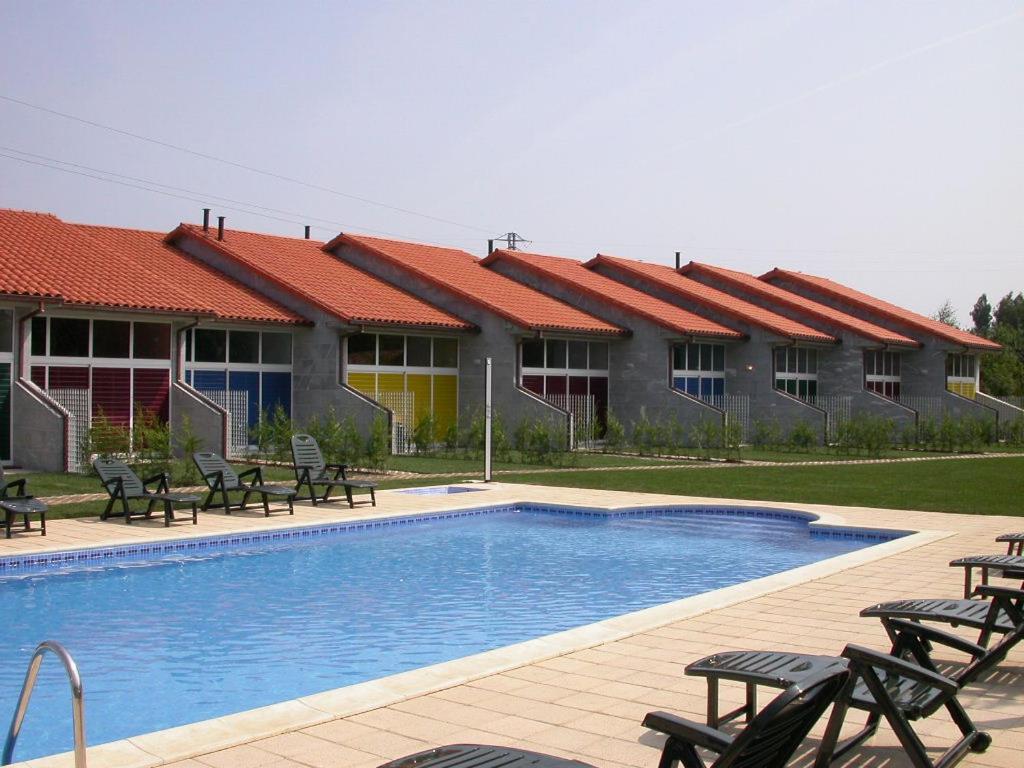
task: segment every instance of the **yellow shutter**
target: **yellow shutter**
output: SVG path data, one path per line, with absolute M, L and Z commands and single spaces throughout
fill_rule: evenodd
M 438 437 L 442 436 L 450 426 L 457 423 L 457 407 L 458 389 L 457 376 L 451 375 L 435 375 L 433 383 L 433 410 Z
M 376 385 L 376 373 L 357 373 L 351 372 L 347 374 L 347 384 L 352 388 L 373 399 L 377 398 Z

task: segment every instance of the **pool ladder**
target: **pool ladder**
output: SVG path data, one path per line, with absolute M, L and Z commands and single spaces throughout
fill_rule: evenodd
M 72 698 L 75 768 L 86 768 L 86 755 L 83 688 L 76 662 L 63 645 L 56 641 L 44 641 L 37 646 L 30 662 L 3 749 L 0 765 L 5 766 L 12 762 L 14 750 L 36 681 L 43 657 L 48 650 L 62 662 L 69 680 Z

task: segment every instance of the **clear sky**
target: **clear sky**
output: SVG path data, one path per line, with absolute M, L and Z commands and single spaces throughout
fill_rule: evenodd
M 483 256 L 488 238 L 513 230 L 532 240 L 531 250 L 583 258 L 602 252 L 670 264 L 677 249 L 689 258 L 759 273 L 777 266 L 822 274 L 929 315 L 949 297 L 964 323 L 977 296 L 1024 290 L 1024 3 L 990 0 L 765 2 L 254 2 L 65 2 L 2 0 L 0 11 L 0 179 L 0 206 L 50 211 L 68 220 L 170 231 L 181 220 L 196 221 L 205 202 L 232 227 L 300 236 L 306 222 L 321 239 L 346 230 L 459 246 Z M 297 184 L 30 108 L 13 99 L 303 182 Z M 56 159 L 66 168 L 154 189 L 157 183 L 177 198 L 52 169 Z

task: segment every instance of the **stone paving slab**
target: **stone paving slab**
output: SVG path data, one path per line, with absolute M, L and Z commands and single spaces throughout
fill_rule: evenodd
M 705 704 L 705 681 L 682 676 L 685 664 L 716 651 L 747 648 L 835 654 L 849 641 L 885 650 L 888 643 L 879 623 L 856 615 L 865 605 L 899 597 L 960 596 L 962 572 L 946 565 L 963 554 L 1001 552 L 994 536 L 1024 527 L 1020 518 L 719 500 L 632 493 L 496 484 L 486 493 L 487 501 L 522 499 L 600 506 L 702 502 L 806 510 L 854 525 L 935 531 L 907 549 L 887 542 L 884 558 L 861 558 L 802 578 L 788 579 L 748 597 L 723 598 L 716 592 L 682 617 L 657 620 L 595 632 L 575 648 L 552 651 L 558 644 L 542 637 L 534 659 L 513 653 L 490 672 L 468 672 L 455 661 L 449 678 L 433 673 L 389 685 L 369 683 L 305 698 L 306 710 L 291 705 L 238 721 L 231 716 L 173 733 L 163 732 L 90 748 L 90 768 L 137 768 L 165 764 L 178 768 L 264 767 L 367 768 L 433 745 L 466 741 L 522 747 L 578 759 L 603 768 L 655 767 L 662 738 L 638 725 L 646 711 L 663 708 L 701 721 Z M 403 495 L 382 491 L 377 510 L 298 507 L 295 518 L 202 514 L 200 526 L 125 525 L 76 519 L 54 521 L 49 543 L 37 536 L 0 542 L 0 555 L 50 546 L 93 546 L 131 536 L 134 540 L 321 522 L 341 518 L 479 505 L 486 494 L 460 494 L 474 499 Z M 963 702 L 981 728 L 991 730 L 994 744 L 984 755 L 969 754 L 961 765 L 994 768 L 1019 768 L 1024 747 L 1024 648 L 1016 648 L 995 674 L 963 693 Z M 899 768 L 910 765 L 884 722 L 875 738 L 835 765 L 842 767 Z M 916 726 L 935 756 L 954 738 L 955 728 L 943 711 Z M 795 765 L 810 766 L 824 722 L 816 727 Z M 740 685 L 722 684 L 723 707 L 741 703 L 743 691 Z M 70 755 L 28 761 L 33 768 L 70 767 Z M 244 725 L 255 728 L 247 738 Z M 323 716 L 309 715 L 310 706 Z

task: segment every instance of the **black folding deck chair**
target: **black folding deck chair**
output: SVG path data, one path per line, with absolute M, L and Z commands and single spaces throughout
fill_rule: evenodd
M 12 537 L 12 525 L 18 517 L 22 518 L 24 531 L 31 531 L 30 517 L 38 516 L 40 520 L 40 528 L 42 537 L 46 535 L 46 514 L 49 507 L 43 502 L 26 493 L 26 479 L 22 478 L 7 482 L 1 465 L 0 468 L 0 508 L 4 513 L 4 526 L 6 539 Z
M 336 487 L 343 488 L 350 508 L 354 508 L 353 488 L 369 489 L 371 505 L 376 507 L 375 492 L 378 484 L 372 481 L 360 480 L 348 480 L 346 476 L 347 464 L 327 464 L 316 440 L 308 434 L 297 434 L 292 436 L 291 443 L 296 481 L 296 491 L 300 493 L 304 485 L 308 490 L 309 496 L 296 497 L 300 500 L 311 500 L 315 507 L 318 502 L 316 487 L 325 487 L 321 501 L 328 502 L 331 491 Z
M 954 627 L 963 626 L 980 630 L 977 644 L 982 647 L 987 646 L 993 633 L 1005 635 L 1024 623 L 1024 590 L 988 585 L 981 585 L 974 589 L 974 599 L 923 598 L 891 601 L 874 605 L 861 611 L 859 616 L 879 618 L 891 639 L 895 641 L 895 635 L 890 626 L 891 620 L 899 618 L 918 622 L 923 621 L 945 623 Z
M 996 538 L 996 542 L 1001 543 L 1007 543 L 1007 555 L 1024 555 L 1024 532 L 1017 532 L 1000 535 Z
M 105 520 L 111 517 L 124 517 L 126 524 L 130 524 L 132 519 L 141 517 L 150 518 L 155 504 L 163 503 L 165 528 L 174 520 L 174 503 L 191 504 L 193 525 L 198 523 L 197 508 L 199 496 L 169 492 L 169 475 L 164 472 L 143 480 L 121 460 L 109 458 L 97 458 L 92 464 L 110 498 L 99 519 Z M 147 502 L 146 510 L 132 510 L 128 501 L 132 500 L 143 500 Z M 156 491 L 150 491 L 147 486 L 154 481 L 158 483 Z M 121 512 L 113 512 L 114 503 L 120 501 Z
M 1005 555 L 972 555 L 955 559 L 948 564 L 952 567 L 961 567 L 965 569 L 964 588 L 964 598 L 969 598 L 972 593 L 972 575 L 974 567 L 981 570 L 981 583 L 987 586 L 990 575 L 1013 579 L 1019 579 L 1024 580 L 1024 556 L 1007 554 Z
M 220 496 L 219 506 L 229 515 L 233 509 L 246 510 L 250 496 L 256 494 L 260 495 L 265 516 L 269 518 L 270 512 L 268 497 L 282 497 L 287 501 L 289 514 L 294 514 L 293 500 L 297 493 L 295 489 L 280 486 L 264 484 L 261 467 L 255 466 L 238 474 L 221 455 L 211 452 L 195 452 L 192 457 L 209 489 L 208 495 L 202 505 L 203 512 L 207 510 L 214 501 L 216 495 Z M 240 502 L 230 503 L 228 495 L 230 491 L 243 492 L 243 497 Z M 249 477 L 249 483 L 242 481 Z
M 708 677 L 709 717 L 721 722 L 754 711 L 756 705 L 753 696 L 757 685 L 780 687 L 801 682 L 806 674 L 814 675 L 837 664 L 848 664 L 851 674 L 850 681 L 834 708 L 814 768 L 824 768 L 873 736 L 882 717 L 891 725 L 914 768 L 950 768 L 971 751 L 984 752 L 991 743 L 991 736 L 978 730 L 956 697 L 959 691 L 996 667 L 1024 635 L 1024 626 L 1018 627 L 988 649 L 938 629 L 900 619 L 889 620 L 896 639 L 889 654 L 855 645 L 847 645 L 840 658 L 767 651 L 739 651 L 716 654 L 687 666 L 686 673 Z M 945 707 L 962 736 L 933 763 L 909 722 L 929 717 Z M 722 717 L 710 709 L 712 698 L 717 703 L 718 679 L 732 679 L 747 684 L 748 704 Z M 973 660 L 953 676 L 940 675 L 929 652 L 937 644 L 968 654 Z M 838 737 L 850 707 L 869 713 L 864 728 L 840 743 Z
M 668 736 L 663 748 L 658 768 L 671 768 L 676 762 L 687 768 L 706 768 L 696 749 L 700 747 L 719 754 L 710 768 L 730 768 L 737 765 L 746 768 L 783 768 L 827 707 L 837 700 L 849 677 L 849 671 L 842 666 L 833 666 L 790 686 L 751 720 L 744 730 L 734 737 L 714 728 L 664 712 L 651 712 L 644 717 L 643 725 Z

